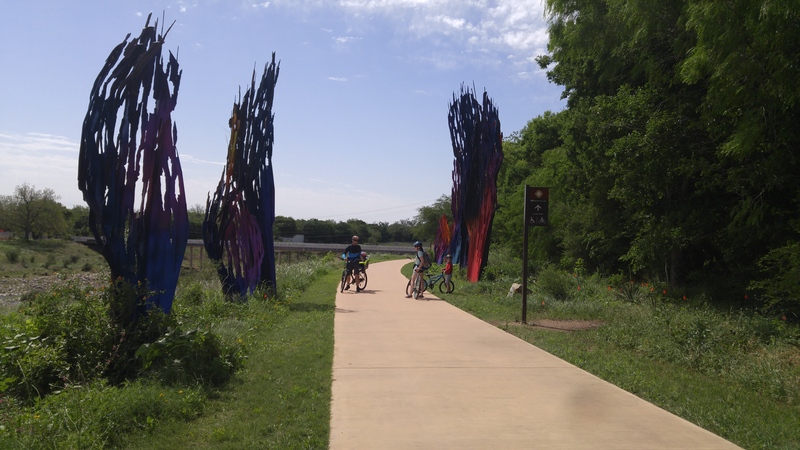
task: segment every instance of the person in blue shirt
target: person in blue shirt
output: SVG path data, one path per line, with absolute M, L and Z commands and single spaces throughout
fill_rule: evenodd
M 347 283 L 344 289 L 349 289 L 351 280 L 353 280 L 353 274 L 355 270 L 359 270 L 359 263 L 362 251 L 359 242 L 359 237 L 355 234 L 351 240 L 351 244 L 345 248 L 342 258 L 346 260 L 347 278 Z

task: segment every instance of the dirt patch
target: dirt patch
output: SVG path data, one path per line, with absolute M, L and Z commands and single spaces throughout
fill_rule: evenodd
M 57 274 L 42 276 L 28 276 L 24 278 L 18 277 L 0 277 L 0 306 L 7 307 L 13 307 L 17 305 L 21 296 L 26 293 L 31 292 L 48 291 L 58 285 L 62 285 L 71 282 L 77 282 L 83 285 L 88 285 L 96 287 L 101 287 L 108 284 L 108 275 L 92 272 L 64 275 Z
M 497 326 L 516 327 L 530 327 L 562 332 L 577 331 L 595 329 L 603 325 L 603 322 L 599 321 L 567 320 L 561 320 L 541 319 L 528 322 L 526 325 L 519 322 L 496 324 Z

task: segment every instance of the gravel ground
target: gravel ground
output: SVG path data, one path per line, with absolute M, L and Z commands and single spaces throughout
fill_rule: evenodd
M 44 276 L 30 276 L 23 278 L 17 278 L 4 276 L 0 278 L 0 306 L 9 307 L 18 304 L 20 297 L 24 294 L 35 291 L 45 291 L 55 286 L 64 284 L 73 281 L 99 287 L 105 286 L 108 282 L 108 275 L 103 273 L 87 272 L 64 275 L 60 274 L 56 274 Z

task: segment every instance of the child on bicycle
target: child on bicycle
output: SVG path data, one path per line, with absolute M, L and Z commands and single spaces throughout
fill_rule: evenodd
M 414 243 L 415 255 L 414 266 L 412 275 L 411 280 L 411 285 L 414 286 L 418 277 L 424 277 L 424 272 L 430 267 L 426 253 L 422 250 L 422 244 L 419 240 Z M 406 295 L 406 298 L 410 298 L 412 295 Z M 418 297 L 423 298 L 422 292 Z
M 351 281 L 354 281 L 353 274 L 354 276 L 354 271 L 360 270 L 359 262 L 361 257 L 362 250 L 359 244 L 359 236 L 353 235 L 351 240 L 351 244 L 345 248 L 342 258 L 346 260 L 347 278 L 347 283 L 344 289 L 349 289 Z

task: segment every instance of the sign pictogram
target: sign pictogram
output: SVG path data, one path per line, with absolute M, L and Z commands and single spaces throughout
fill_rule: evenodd
M 525 220 L 526 226 L 547 226 L 549 222 L 548 214 L 549 194 L 549 188 L 526 186 Z

